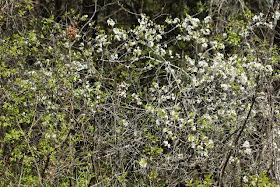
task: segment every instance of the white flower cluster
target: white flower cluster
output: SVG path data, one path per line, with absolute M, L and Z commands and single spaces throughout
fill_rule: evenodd
M 142 105 L 142 102 L 138 94 L 134 93 L 132 95 L 134 101 L 136 101 L 137 105 Z
M 139 25 L 132 29 L 126 29 L 113 28 L 112 37 L 101 33 L 96 39 L 96 43 L 94 47 L 99 58 L 104 64 L 127 68 L 124 73 L 131 72 L 128 79 L 118 84 L 116 95 L 122 98 L 130 97 L 132 103 L 137 105 L 135 113 L 141 113 L 139 119 L 145 118 L 150 120 L 146 125 L 146 130 L 157 126 L 157 130 L 149 130 L 162 139 L 157 143 L 171 151 L 177 150 L 178 144 L 173 143 L 184 138 L 182 145 L 193 149 L 197 157 L 204 159 L 210 157 L 214 148 L 223 146 L 218 140 L 224 136 L 224 132 L 234 133 L 237 128 L 243 123 L 250 108 L 250 102 L 257 85 L 258 77 L 265 82 L 268 77 L 272 76 L 274 70 L 269 58 L 265 59 L 261 58 L 256 54 L 262 53 L 251 46 L 258 46 L 251 37 L 255 27 L 260 26 L 270 28 L 270 23 L 265 20 L 262 14 L 256 16 L 246 25 L 239 27 L 230 26 L 218 37 L 213 37 L 211 31 L 212 18 L 208 16 L 203 21 L 188 15 L 183 19 L 175 18 L 176 19 L 166 18 L 167 27 L 155 24 L 144 15 L 138 20 Z M 251 156 L 252 148 L 248 140 L 243 144 L 241 152 Z M 252 115 L 250 119 L 255 117 L 257 113 L 269 105 L 258 105 L 257 109 L 252 110 Z M 147 167 L 147 159 L 141 158 L 139 163 L 142 168 Z M 133 82 L 137 93 L 128 90 L 128 83 Z M 166 42 L 165 40 L 168 34 L 173 31 L 177 34 Z M 107 23 L 114 28 L 115 22 L 109 19 Z M 145 88 L 139 86 L 139 82 L 144 82 Z M 268 112 L 263 112 L 263 116 L 269 116 Z M 235 164 L 239 160 L 234 156 Z M 239 52 L 231 52 L 231 48 L 235 50 Z M 280 18 L 276 12 L 275 18 Z M 139 76 L 132 80 L 135 75 Z M 266 103 L 269 101 L 263 99 Z
M 262 13 L 259 14 L 254 16 L 252 19 L 253 24 L 255 24 L 252 26 L 256 26 L 258 27 L 262 26 L 263 27 L 267 27 L 271 29 L 276 26 L 275 24 L 275 22 L 276 24 L 280 17 L 280 15 L 279 11 L 277 11 L 272 15 L 273 21 L 268 21 L 267 17 Z M 248 28 L 250 29 L 249 26 Z
M 129 85 L 124 82 L 123 82 L 118 86 L 117 91 L 117 95 L 121 97 L 122 98 L 126 98 L 127 94 L 128 86 Z
M 249 141 L 245 141 L 242 146 L 244 149 L 244 153 L 250 155 L 252 151 L 251 150 Z
M 100 53 L 104 52 L 103 51 L 103 47 L 105 47 L 110 44 L 108 36 L 105 34 L 100 34 L 96 36 L 96 41 L 97 41 L 95 45 L 95 48 L 97 48 L 97 52 Z
M 107 24 L 110 26 L 114 27 L 115 23 L 115 21 L 110 18 L 107 20 Z
M 127 34 L 125 30 L 117 28 L 113 28 L 114 35 L 115 39 L 119 41 L 124 40 L 128 39 L 127 38 Z

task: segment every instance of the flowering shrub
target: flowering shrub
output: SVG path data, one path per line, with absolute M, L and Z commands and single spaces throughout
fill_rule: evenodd
M 203 181 L 195 184 L 239 186 L 252 184 L 253 178 L 263 171 L 268 171 L 261 176 L 269 184 L 268 174 L 276 183 L 280 181 L 279 164 L 279 108 L 277 104 L 279 93 L 275 86 L 279 79 L 277 68 L 278 59 L 278 48 L 271 46 L 269 38 L 262 39 L 257 30 L 271 31 L 279 16 L 279 12 L 269 19 L 261 15 L 247 14 L 233 20 L 226 25 L 223 33 L 214 32 L 210 17 L 200 20 L 189 15 L 182 19 L 176 18 L 167 18 L 164 25 L 157 24 L 144 15 L 138 20 L 139 25 L 131 29 L 127 29 L 115 27 L 115 21 L 110 18 L 107 22 L 113 31 L 99 30 L 95 38 L 85 37 L 81 31 L 70 38 L 68 30 L 50 18 L 42 21 L 42 31 L 29 29 L 0 40 L 1 62 L 0 73 L 1 107 L 0 111 L 1 137 L 0 161 L 1 185 L 17 184 L 32 185 L 72 185 L 87 186 L 91 185 L 106 186 L 175 186 L 181 184 L 194 185 L 193 181 Z

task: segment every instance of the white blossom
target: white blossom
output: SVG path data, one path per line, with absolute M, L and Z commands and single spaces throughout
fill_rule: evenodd
M 280 16 L 280 12 L 278 11 L 276 11 L 273 17 L 274 18 L 277 20 L 279 20 Z
M 107 20 L 107 23 L 108 25 L 113 27 L 115 25 L 115 21 L 110 18 Z
M 167 142 L 169 141 L 163 141 L 163 145 L 169 148 L 172 146 Z
M 147 159 L 143 158 L 139 161 L 139 164 L 142 168 L 146 168 L 147 166 Z
M 243 181 L 244 183 L 248 183 L 249 182 L 249 178 L 247 176 L 243 176 Z
M 250 143 L 247 141 L 245 141 L 242 146 L 242 147 L 246 148 L 250 148 Z
M 231 89 L 231 86 L 227 84 L 221 84 L 221 88 L 225 91 L 227 91 L 230 87 Z

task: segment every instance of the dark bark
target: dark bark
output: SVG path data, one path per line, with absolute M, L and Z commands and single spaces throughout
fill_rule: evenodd
M 58 22 L 61 20 L 61 15 L 63 14 L 62 5 L 62 0 L 55 0 L 55 21 Z

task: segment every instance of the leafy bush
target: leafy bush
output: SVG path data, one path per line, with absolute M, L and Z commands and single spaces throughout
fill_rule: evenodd
M 41 29 L 34 29 L 31 24 L 18 33 L 6 36 L 0 41 L 1 61 L 0 81 L 1 99 L 0 117 L 1 131 L 0 167 L 1 175 L 1 185 L 5 186 L 14 184 L 30 186 L 67 186 L 71 185 L 86 186 L 94 185 L 103 186 L 173 186 L 181 184 L 199 186 L 224 184 L 228 186 L 240 186 L 246 183 L 254 185 L 255 177 L 249 177 L 248 181 L 243 181 L 244 176 L 262 176 L 257 185 L 270 185 L 267 175 L 279 181 L 279 162 L 276 158 L 280 154 L 277 148 L 279 141 L 279 107 L 277 106 L 278 90 L 273 90 L 273 86 L 279 81 L 277 66 L 279 59 L 277 46 L 273 47 L 268 39 L 263 41 L 256 30 L 270 31 L 279 17 L 278 13 L 269 18 L 249 13 L 232 19 L 224 28 L 224 33 L 215 33 L 211 23 L 211 16 L 201 20 L 189 15 L 183 18 L 167 18 L 164 25 L 157 24 L 143 14 L 139 20 L 139 24 L 132 29 L 116 28 L 114 20 L 108 19 L 108 25 L 113 28 L 106 30 L 99 29 L 95 39 L 78 30 L 75 37 L 68 38 L 67 31 L 75 25 L 62 26 L 51 17 L 35 22 Z M 268 170 L 266 174 L 259 171 Z

